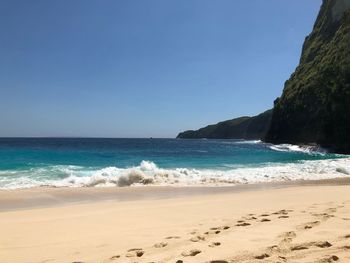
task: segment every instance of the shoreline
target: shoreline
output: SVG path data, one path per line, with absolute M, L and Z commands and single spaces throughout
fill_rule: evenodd
M 60 187 L 56 188 L 48 187 L 39 187 L 20 189 L 0 189 L 0 212 L 54 207 L 78 204 L 84 204 L 107 201 L 125 202 L 130 201 L 171 199 L 185 197 L 191 197 L 226 194 L 236 194 L 244 192 L 249 192 L 288 188 L 293 187 L 318 186 L 335 186 L 350 185 L 350 177 L 341 178 L 318 180 L 300 180 L 284 182 L 276 182 L 220 186 L 142 186 L 120 187 Z

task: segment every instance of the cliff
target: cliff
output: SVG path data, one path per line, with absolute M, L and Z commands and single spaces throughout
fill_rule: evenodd
M 176 138 L 191 139 L 198 139 L 202 138 L 215 139 L 263 139 L 269 127 L 272 111 L 270 110 L 259 115 L 252 117 L 242 117 L 226 121 L 220 122 L 214 125 L 210 125 L 195 131 L 191 130 L 180 133 Z
M 350 153 L 350 0 L 324 0 L 312 32 L 305 40 L 299 65 L 286 83 L 281 97 L 275 100 L 271 122 L 265 140 L 274 143 L 292 143 L 296 144 L 315 143 L 337 152 Z

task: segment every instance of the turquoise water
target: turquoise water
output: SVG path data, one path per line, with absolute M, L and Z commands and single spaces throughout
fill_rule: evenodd
M 30 138 L 0 138 L 0 188 L 18 188 L 40 186 L 67 186 L 71 187 L 100 186 L 122 186 L 147 184 L 158 185 L 208 185 L 231 184 L 272 181 L 307 179 L 321 179 L 347 176 L 350 166 L 347 156 L 338 155 L 315 151 L 290 145 L 281 145 L 277 146 L 255 141 L 229 140 L 190 140 L 168 139 L 65 139 L 43 138 L 38 139 Z

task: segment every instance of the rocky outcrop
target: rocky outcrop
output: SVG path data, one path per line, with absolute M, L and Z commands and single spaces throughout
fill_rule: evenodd
M 289 143 L 300 144 L 315 143 L 333 150 L 337 152 L 350 153 L 350 0 L 324 0 L 312 32 L 305 40 L 299 65 L 288 81 L 286 81 L 282 96 L 275 101 L 270 127 L 265 138 L 266 141 L 274 143 Z

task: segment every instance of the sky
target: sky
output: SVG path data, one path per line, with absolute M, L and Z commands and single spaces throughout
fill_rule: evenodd
M 36 0 L 0 0 L 0 136 L 13 137 L 175 137 L 179 131 L 199 128 L 206 125 L 241 116 L 251 116 L 272 108 L 274 99 L 281 95 L 284 83 L 293 72 L 299 61 L 303 41 L 311 31 L 321 4 L 321 0 L 114 0 L 62 0 L 58 1 Z

